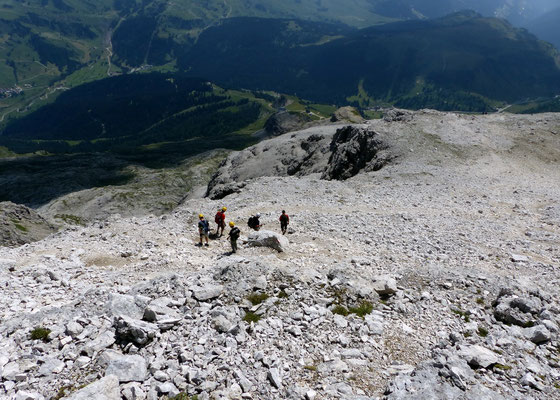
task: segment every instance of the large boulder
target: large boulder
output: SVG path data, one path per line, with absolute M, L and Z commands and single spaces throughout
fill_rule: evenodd
M 157 325 L 143 321 L 137 320 L 126 316 L 115 318 L 116 333 L 118 338 L 126 342 L 134 342 L 139 345 L 144 345 L 154 338 L 159 331 L 159 327 Z
M 388 275 L 376 276 L 378 277 L 373 278 L 373 289 L 381 296 L 389 296 L 394 294 L 398 291 L 396 279 L 392 276 Z
M 499 359 L 498 355 L 492 351 L 482 346 L 476 345 L 472 345 L 470 346 L 461 346 L 458 355 L 466 361 L 471 367 L 476 368 L 487 368 L 498 363 Z
M 289 244 L 288 239 L 284 236 L 277 233 L 270 231 L 262 230 L 251 233 L 248 237 L 248 245 L 256 247 L 268 247 L 276 250 L 279 252 L 284 252 L 287 248 Z
M 352 177 L 362 170 L 371 171 L 375 171 L 380 169 L 389 161 L 390 157 L 388 153 L 384 151 L 387 147 L 377 133 L 367 128 L 356 126 L 347 126 L 338 130 L 334 136 L 330 146 L 331 153 L 326 171 L 323 174 L 321 178 L 331 180 L 344 180 Z
M 72 394 L 64 399 L 69 400 L 89 400 L 93 399 L 100 400 L 111 400 L 120 399 L 119 380 L 117 376 L 113 375 L 109 375 L 101 379 Z
M 112 375 L 117 376 L 120 383 L 135 382 L 143 382 L 147 377 L 147 364 L 145 359 L 139 355 L 129 355 L 113 354 L 111 351 L 107 356 L 107 362 L 108 364 L 105 373 L 108 376 Z
M 140 303 L 136 300 L 134 296 L 117 294 L 112 294 L 107 302 L 106 307 L 108 314 L 114 317 L 127 316 L 136 319 L 141 319 L 143 315 L 144 311 L 144 305 Z

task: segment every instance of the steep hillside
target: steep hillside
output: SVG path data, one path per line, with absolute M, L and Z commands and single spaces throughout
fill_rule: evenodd
M 328 23 L 347 27 L 362 28 L 398 20 L 420 20 L 466 9 L 473 9 L 487 16 L 496 16 L 518 22 L 530 20 L 550 10 L 550 1 L 540 0 L 531 2 L 498 0 L 493 1 L 467 0 L 446 1 L 406 0 L 393 1 L 381 0 L 349 0 L 342 3 L 337 0 L 303 0 L 271 1 L 209 0 L 202 3 L 192 0 L 166 2 L 159 0 L 124 0 L 87 2 L 76 0 L 5 0 L 0 7 L 0 29 L 3 35 L 0 39 L 0 124 L 11 118 L 19 118 L 22 112 L 47 104 L 63 90 L 110 76 L 153 69 L 169 72 L 177 71 L 177 61 L 184 66 L 190 67 L 188 52 L 206 30 L 230 18 L 253 17 L 272 19 L 295 19 L 321 23 L 315 28 L 305 27 L 305 36 L 314 30 L 316 34 Z M 456 94 L 445 92 L 439 105 L 434 99 L 438 97 L 437 88 L 422 99 L 425 106 L 447 109 L 443 102 L 453 102 L 452 95 L 456 95 L 463 109 L 465 103 L 481 102 L 463 93 Z M 327 32 L 306 44 L 323 43 L 333 39 L 333 34 Z M 531 54 L 541 52 L 531 44 L 527 49 L 517 48 L 531 58 Z M 269 35 L 266 27 L 253 37 Z M 295 74 L 308 71 L 291 68 Z M 493 82 L 492 70 L 486 80 Z M 284 54 L 286 60 L 294 54 Z M 271 27 L 277 26 L 277 22 L 271 22 Z M 476 54 L 482 58 L 487 54 Z M 483 67 L 481 74 L 486 75 Z
M 17 152 L 22 153 L 44 150 L 54 153 L 69 153 L 107 151 L 131 153 L 141 151 L 147 152 L 151 145 L 154 150 L 164 151 L 166 147 L 174 147 L 168 151 L 179 151 L 178 147 L 183 146 L 183 156 L 198 154 L 216 147 L 212 142 L 233 143 L 242 147 L 244 138 L 241 134 L 232 139 L 227 136 L 258 122 L 262 117 L 261 126 L 273 110 L 264 100 L 260 100 L 251 94 L 237 94 L 220 89 L 203 80 L 186 78 L 179 76 L 153 73 L 115 77 L 89 83 L 63 93 L 53 103 L 9 124 L 2 131 L 0 142 L 5 146 Z M 30 140 L 49 141 L 36 143 Z M 188 149 L 198 147 L 196 152 Z
M 233 19 L 204 32 L 199 40 L 180 65 L 194 75 L 202 74 L 224 85 L 240 85 L 244 87 L 276 90 L 322 101 L 340 103 L 354 101 L 364 106 L 378 102 L 393 102 L 407 108 L 427 107 L 452 110 L 483 111 L 491 108 L 491 100 L 512 101 L 527 97 L 552 96 L 560 91 L 560 60 L 557 51 L 523 30 L 516 29 L 504 21 L 464 12 L 436 20 L 396 23 L 366 29 L 321 43 L 304 43 L 292 39 L 290 32 L 296 30 L 298 39 L 307 26 L 294 21 L 269 21 L 257 19 Z M 214 62 L 217 56 L 222 60 L 219 64 Z M 262 33 L 266 24 L 266 34 Z
M 0 395 L 9 398 L 174 398 L 335 399 L 557 399 L 560 309 L 559 275 L 560 205 L 559 200 L 560 118 L 556 113 L 533 116 L 488 115 L 484 116 L 399 111 L 356 128 L 380 136 L 398 159 L 377 171 L 363 171 L 344 181 L 323 179 L 316 173 L 304 176 L 262 176 L 249 179 L 241 190 L 218 201 L 191 198 L 169 215 L 126 218 L 115 216 L 106 221 L 70 229 L 33 244 L 11 249 L 0 248 L 0 381 Z M 211 240 L 209 248 L 194 246 L 198 239 L 196 224 L 201 211 L 211 218 L 217 208 L 226 205 L 227 220 L 235 221 L 242 230 L 239 253 L 231 256 L 226 238 Z M 283 208 L 291 217 L 287 236 L 277 240 L 283 252 L 257 246 L 260 235 L 279 235 L 278 216 Z M 252 236 L 244 222 L 258 212 L 266 231 Z M 270 151 L 281 154 L 277 138 L 267 142 Z M 253 163 L 267 156 L 267 151 L 255 151 Z M 302 132 L 287 135 L 294 140 L 310 136 Z M 223 164 L 231 172 L 244 167 Z M 294 150 L 294 162 L 304 153 Z

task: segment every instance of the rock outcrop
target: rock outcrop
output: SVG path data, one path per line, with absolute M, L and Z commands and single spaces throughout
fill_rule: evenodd
M 380 138 L 378 134 L 371 130 L 352 126 L 348 126 L 338 130 L 334 136 L 330 145 L 330 149 L 331 153 L 326 170 L 323 174 L 321 178 L 330 180 L 334 179 L 341 180 L 351 178 L 361 171 L 376 171 L 380 169 L 389 161 L 391 157 L 387 151 L 387 145 Z
M 232 154 L 222 164 L 208 185 L 207 196 L 213 199 L 221 199 L 228 195 L 240 192 L 248 180 L 264 176 L 304 176 L 319 173 L 326 179 L 347 179 L 362 170 L 373 171 L 382 168 L 392 157 L 382 137 L 366 126 L 348 126 L 332 125 L 334 126 L 316 127 L 267 140 L 240 152 Z
M 9 202 L 0 202 L 0 246 L 16 246 L 40 240 L 57 231 L 57 228 L 46 220 L 35 211 L 25 206 L 16 204 Z

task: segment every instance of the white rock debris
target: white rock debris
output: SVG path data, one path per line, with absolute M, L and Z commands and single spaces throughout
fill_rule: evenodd
M 308 176 L 274 176 L 273 171 L 237 181 L 233 164 L 224 163 L 223 186 L 241 184 L 222 199 L 192 198 L 168 215 L 123 218 L 117 215 L 95 223 L 62 231 L 41 241 L 14 248 L 0 248 L 0 399 L 168 399 L 333 399 L 559 399 L 560 365 L 560 279 L 560 115 L 548 114 L 529 116 L 490 115 L 478 116 L 422 111 L 404 113 L 360 125 L 379 133 L 395 158 L 378 171 L 368 168 L 343 181 L 321 179 L 326 163 L 308 167 Z M 233 220 L 242 229 L 238 254 L 230 255 L 230 244 L 225 238 L 212 240 L 209 247 L 196 247 L 198 213 L 208 215 L 225 204 L 227 220 Z M 248 246 L 250 231 L 242 222 L 259 212 L 265 229 L 290 243 L 281 252 L 269 247 Z M 291 216 L 287 237 L 281 237 L 278 218 L 283 208 Z M 280 137 L 256 145 L 274 153 L 273 143 L 284 143 Z M 287 142 L 297 147 L 298 132 Z

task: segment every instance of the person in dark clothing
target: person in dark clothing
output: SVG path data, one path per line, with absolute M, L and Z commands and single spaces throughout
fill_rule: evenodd
M 232 228 L 231 229 L 228 235 L 232 248 L 232 253 L 236 253 L 237 251 L 237 241 L 241 233 L 239 228 L 235 227 L 234 221 L 230 221 L 228 225 Z
M 257 213 L 256 215 L 250 217 L 248 221 L 248 226 L 256 231 L 258 231 L 259 230 L 261 226 L 259 218 L 260 218 L 260 214 Z
M 207 220 L 206 221 L 203 214 L 199 214 L 198 230 L 199 232 L 200 239 L 199 246 L 203 246 L 203 241 L 205 238 L 205 246 L 209 246 L 208 240 L 209 232 L 209 224 Z
M 279 218 L 281 230 L 283 235 L 287 234 L 286 233 L 289 222 L 289 216 L 287 215 L 285 210 L 282 210 L 282 213 L 280 217 Z

